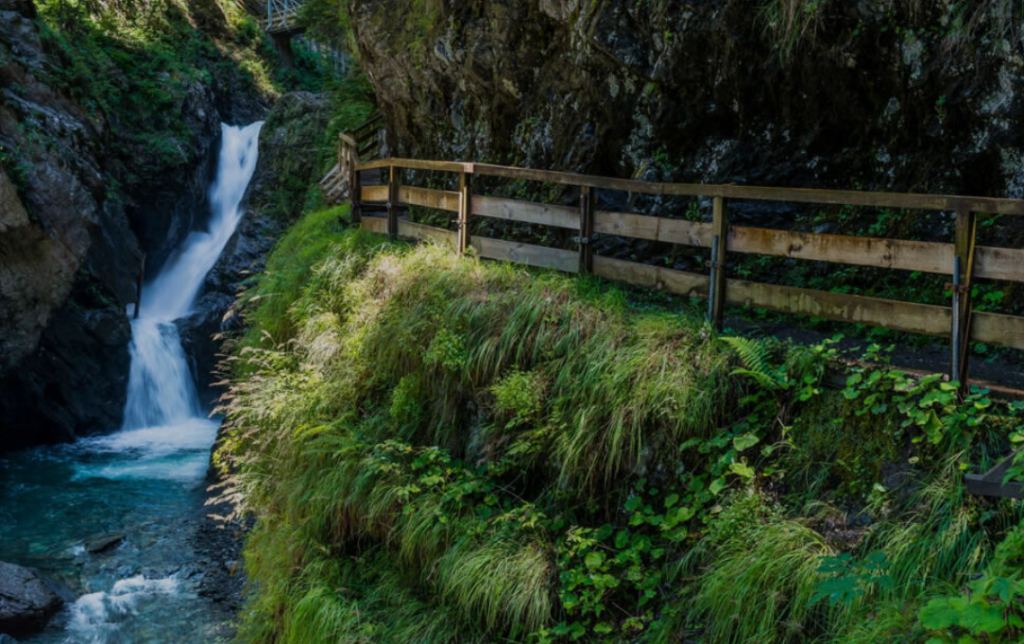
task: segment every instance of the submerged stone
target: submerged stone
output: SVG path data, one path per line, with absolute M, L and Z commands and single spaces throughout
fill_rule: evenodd
M 85 550 L 91 554 L 98 554 L 109 550 L 117 546 L 125 540 L 124 534 L 108 534 L 91 538 L 84 543 Z

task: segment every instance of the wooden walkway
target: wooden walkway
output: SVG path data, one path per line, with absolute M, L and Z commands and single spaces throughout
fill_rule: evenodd
M 1024 216 L 1024 200 L 959 196 L 648 182 L 487 164 L 390 158 L 361 161 L 380 141 L 376 119 L 340 137 L 338 164 L 323 182 L 330 198 L 352 200 L 352 221 L 371 231 L 414 240 L 431 240 L 464 254 L 471 246 L 480 257 L 595 276 L 708 301 L 708 321 L 719 327 L 727 304 L 949 338 L 949 381 L 968 384 L 971 341 L 1024 350 L 1024 317 L 972 310 L 971 287 L 978 280 L 1024 283 L 1024 249 L 976 245 L 978 217 Z M 956 217 L 955 238 L 945 243 L 805 232 L 732 225 L 729 221 L 729 202 L 733 200 L 852 206 L 953 213 Z M 948 276 L 949 307 L 749 281 L 725 275 L 729 254 L 752 254 Z M 594 254 L 593 241 L 599 235 L 663 242 L 709 250 L 709 274 L 696 273 Z M 714 204 L 711 223 L 635 213 L 598 210 L 598 190 L 622 191 L 630 194 L 705 197 Z M 474 177 L 573 186 L 579 191 L 579 206 L 548 204 L 474 194 L 472 187 Z M 476 217 L 541 225 L 574 233 L 572 250 L 470 235 L 469 222 Z M 1012 455 L 987 473 L 965 476 L 966 487 L 973 494 L 1024 498 L 1024 485 L 1001 482 Z M 459 190 L 439 190 L 401 184 L 401 174 L 406 171 L 457 176 Z M 410 221 L 404 211 L 411 206 L 451 213 L 455 230 Z

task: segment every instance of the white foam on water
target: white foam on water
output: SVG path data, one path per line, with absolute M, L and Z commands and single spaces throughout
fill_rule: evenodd
M 173 577 L 158 579 L 148 579 L 140 575 L 116 582 L 110 591 L 90 593 L 82 596 L 70 606 L 70 617 L 66 631 L 68 635 L 66 642 L 70 644 L 101 644 L 118 640 L 118 634 L 126 620 L 137 614 L 140 607 L 147 602 L 160 600 L 164 597 L 177 594 L 179 590 L 179 581 Z
M 132 452 L 142 458 L 156 458 L 180 452 L 193 450 L 206 451 L 212 446 L 219 426 L 218 422 L 203 417 L 192 417 L 174 425 L 154 426 L 122 431 L 114 434 L 90 439 L 83 445 L 91 451 L 100 452 Z

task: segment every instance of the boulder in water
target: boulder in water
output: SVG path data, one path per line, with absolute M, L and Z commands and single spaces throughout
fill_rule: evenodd
M 39 575 L 36 571 L 9 563 L 0 562 L 0 643 L 15 641 L 11 638 L 26 635 L 44 627 L 49 619 L 65 602 L 68 598 L 59 585 Z M 3 639 L 4 635 L 9 636 L 7 640 Z

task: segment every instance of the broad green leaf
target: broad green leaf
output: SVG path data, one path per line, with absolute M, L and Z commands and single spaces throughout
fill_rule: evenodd
M 755 435 L 751 433 L 747 433 L 740 436 L 734 437 L 733 442 L 734 448 L 739 452 L 746 450 L 760 442 L 760 439 Z

